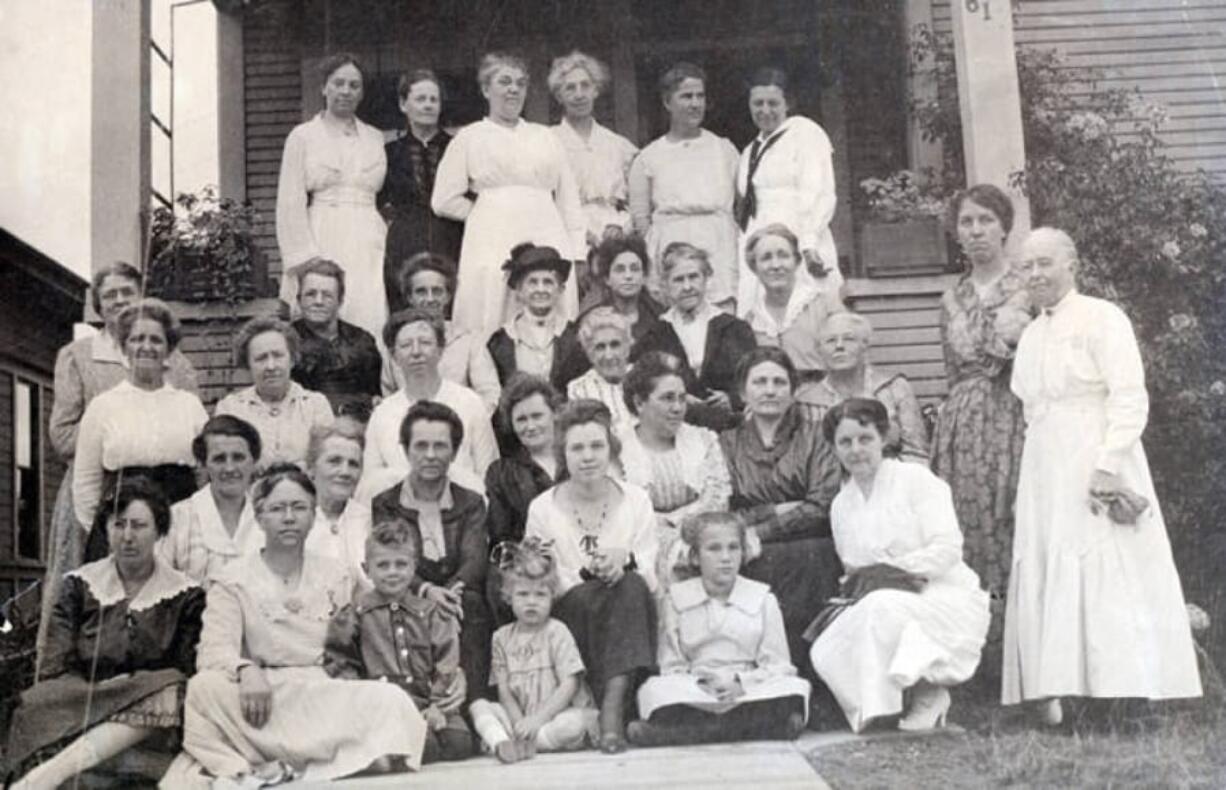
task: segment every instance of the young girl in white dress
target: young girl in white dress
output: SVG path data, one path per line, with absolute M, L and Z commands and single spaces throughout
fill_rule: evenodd
M 791 662 L 782 615 L 777 601 L 766 585 L 738 574 L 745 554 L 745 526 L 736 516 L 728 513 L 705 513 L 685 522 L 681 535 L 690 548 L 690 562 L 701 574 L 671 587 L 661 607 L 660 675 L 647 680 L 638 692 L 638 707 L 643 720 L 630 723 L 626 734 L 634 745 L 655 746 L 767 738 L 795 739 L 805 724 L 810 688 Z
M 598 737 L 598 714 L 583 677 L 585 667 L 572 634 L 565 624 L 549 615 L 559 582 L 550 547 L 538 538 L 527 538 L 520 544 L 512 544 L 502 560 L 502 595 L 510 606 L 516 620 L 498 629 L 492 639 L 491 681 L 498 688 L 498 702 L 477 699 L 470 708 L 474 727 L 488 748 L 506 764 L 533 757 L 536 751 L 580 750 Z

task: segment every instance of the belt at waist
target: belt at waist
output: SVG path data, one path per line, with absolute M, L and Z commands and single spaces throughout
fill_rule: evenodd
M 373 207 L 375 203 L 375 194 L 368 191 L 356 189 L 334 189 L 312 193 L 311 198 L 311 206 L 323 205 L 330 206 L 368 206 Z
M 653 222 L 676 220 L 680 220 L 688 218 L 721 215 L 731 216 L 730 210 L 722 209 L 696 209 L 679 210 L 675 209 L 657 210 L 653 213 L 652 218 Z

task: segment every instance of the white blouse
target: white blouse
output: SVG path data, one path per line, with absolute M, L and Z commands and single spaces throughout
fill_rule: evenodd
M 848 571 L 879 563 L 886 563 L 934 582 L 939 581 L 971 589 L 979 588 L 978 576 L 962 560 L 963 539 L 958 523 L 949 486 L 922 465 L 884 458 L 877 472 L 870 494 L 866 497 L 854 479 L 846 480 L 831 506 L 832 529 L 838 555 Z
M 483 478 L 486 469 L 498 456 L 498 449 L 487 408 L 479 396 L 469 389 L 444 379 L 431 400 L 447 405 L 458 414 L 464 429 L 464 437 L 454 456 L 454 465 L 468 470 Z M 384 470 L 395 470 L 394 478 L 402 477 L 409 469 L 408 459 L 400 442 L 400 425 L 413 403 L 402 389 L 386 398 L 374 409 L 367 426 L 363 470 L 363 489 L 367 491 L 366 479 L 390 479 Z
M 708 302 L 704 302 L 691 318 L 684 317 L 675 307 L 667 310 L 659 318 L 672 325 L 682 345 L 691 368 L 697 375 L 701 369 L 704 361 L 708 327 L 710 321 L 722 312 Z
M 732 490 L 729 472 L 716 432 L 682 422 L 678 429 L 675 440 L 675 453 L 671 456 L 679 463 L 674 470 L 677 479 L 699 496 L 696 500 L 671 512 L 659 514 L 668 522 L 679 527 L 686 517 L 705 512 L 726 511 Z M 621 460 L 627 482 L 649 490 L 655 482 L 652 459 L 653 453 L 643 446 L 632 424 L 621 436 L 622 444 Z
M 1013 366 L 1011 389 L 1023 402 L 1027 424 L 1034 423 L 1046 410 L 1063 402 L 1093 405 L 1105 410 L 1107 427 L 1097 457 L 1095 468 L 1116 474 L 1140 440 L 1148 419 L 1148 401 L 1142 360 L 1131 323 L 1121 309 L 1107 301 L 1083 295 L 1072 291 L 1052 308 L 1043 312 L 1027 326 L 1020 340 Z
M 628 197 L 627 179 L 631 165 L 639 149 L 628 140 L 594 121 L 589 135 L 585 140 L 565 119 L 551 127 L 568 156 L 588 222 L 587 230 L 597 238 L 601 238 L 606 224 L 620 224 L 625 230 L 629 230 Z
M 617 508 L 609 512 L 599 533 L 590 536 L 580 532 L 571 513 L 564 510 L 558 504 L 556 486 L 538 495 L 529 506 L 524 535 L 552 541 L 559 579 L 559 595 L 583 582 L 579 572 L 590 564 L 592 552 L 610 548 L 622 548 L 634 555 L 638 573 L 654 593 L 657 587 L 655 568 L 658 548 L 653 507 L 646 491 L 634 485 L 613 481 L 622 489 L 623 497 Z
M 387 167 L 382 131 L 355 119 L 357 137 L 338 135 L 328 128 L 321 114 L 294 128 L 286 138 L 281 168 L 279 172 L 275 218 L 277 242 L 286 269 L 321 255 L 310 221 L 309 208 L 315 204 L 335 203 L 364 205 L 375 211 L 375 196 L 382 185 Z
M 209 417 L 197 396 L 166 384 L 159 389 L 151 391 L 139 389 L 126 380 L 94 398 L 87 406 L 80 426 L 73 469 L 73 498 L 76 517 L 84 529 L 90 530 L 95 511 L 101 498 L 105 472 L 132 466 L 151 466 L 167 464 L 196 465 L 190 445 Z
M 250 498 L 246 500 L 234 533 L 228 533 L 222 521 L 210 485 L 206 485 L 189 498 L 173 505 L 171 512 L 171 527 L 169 533 L 159 541 L 159 549 L 165 562 L 198 582 L 209 580 L 222 568 L 239 557 L 258 552 L 264 546 L 265 534 L 257 522 Z
M 305 542 L 305 551 L 339 561 L 349 573 L 355 583 L 370 584 L 362 565 L 365 559 L 365 544 L 372 525 L 372 514 L 369 506 L 351 499 L 335 519 L 328 516 L 321 507 L 317 507 L 314 522 Z
M 580 259 L 585 255 L 585 220 L 580 205 L 579 194 L 565 151 L 549 127 L 521 120 L 513 127 L 505 127 L 486 118 L 465 127 L 454 136 L 439 164 L 431 201 L 432 211 L 441 216 L 464 222 L 475 205 L 469 194 L 510 186 L 534 187 L 552 194 L 572 242 L 572 249 L 559 251 L 565 258 Z
M 260 463 L 266 467 L 275 462 L 288 462 L 301 466 L 305 465 L 310 433 L 313 428 L 331 426 L 335 419 L 330 403 L 324 395 L 304 388 L 296 382 L 291 382 L 285 397 L 278 403 L 268 403 L 259 396 L 254 385 L 228 394 L 216 405 L 215 414 L 236 416 L 252 424 L 258 431 L 262 445 Z

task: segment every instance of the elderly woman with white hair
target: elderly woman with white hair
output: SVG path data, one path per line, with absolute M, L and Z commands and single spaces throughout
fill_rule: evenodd
M 889 419 L 889 430 L 885 438 L 885 455 L 928 465 L 928 433 L 916 396 L 905 376 L 900 373 L 885 373 L 877 370 L 867 361 L 873 329 L 869 319 L 852 311 L 829 314 L 818 328 L 816 348 L 827 375 L 819 381 L 803 383 L 796 392 L 796 401 L 815 422 L 819 422 L 832 407 L 850 398 L 866 398 L 879 401 L 885 406 Z
M 587 398 L 599 401 L 609 407 L 615 429 L 628 424 L 631 418 L 624 398 L 622 383 L 627 373 L 632 342 L 631 331 L 626 319 L 611 306 L 600 306 L 585 313 L 578 326 L 578 340 L 592 367 L 584 374 L 570 381 L 567 386 L 567 400 Z
M 478 82 L 490 108 L 487 117 L 460 130 L 446 150 L 437 170 L 431 205 L 437 215 L 466 222 L 459 262 L 459 277 L 452 317 L 453 322 L 464 329 L 491 333 L 513 317 L 517 306 L 500 271 L 510 249 L 526 240 L 557 249 L 569 261 L 586 257 L 585 222 L 574 177 L 565 151 L 549 128 L 521 119 L 529 82 L 527 62 L 503 52 L 484 55 L 478 70 Z M 564 285 L 560 311 L 568 320 L 577 314 L 577 293 L 573 280 Z
M 563 118 L 552 129 L 567 154 L 579 191 L 579 195 L 586 222 L 586 240 L 589 247 L 596 247 L 608 232 L 628 232 L 632 226 L 628 205 L 627 179 L 630 167 L 639 150 L 633 143 L 598 123 L 593 114 L 597 99 L 608 90 L 610 83 L 608 68 L 598 59 L 577 50 L 553 60 L 547 82 L 550 91 L 563 110 Z
M 744 250 L 746 265 L 760 283 L 753 301 L 745 305 L 744 319 L 753 328 L 758 345 L 778 346 L 787 353 L 795 365 L 803 382 L 821 380 L 825 366 L 815 343 L 819 327 L 827 317 L 844 309 L 836 292 L 819 284 L 810 276 L 800 276 L 806 271 L 798 237 L 787 225 L 772 223 L 760 227 L 747 238 Z

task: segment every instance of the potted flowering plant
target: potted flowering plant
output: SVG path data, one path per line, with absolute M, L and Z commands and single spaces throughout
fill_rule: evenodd
M 254 240 L 252 230 L 258 216 L 252 207 L 218 196 L 216 186 L 206 186 L 197 193 L 179 193 L 173 207 L 160 207 L 152 211 L 147 290 L 150 295 L 169 300 L 192 302 L 227 302 L 231 304 L 264 296 L 268 293 L 268 276 L 266 263 Z
M 948 242 L 942 221 L 946 203 L 944 191 L 937 180 L 930 175 L 922 176 L 910 170 L 900 170 L 883 179 L 873 178 L 864 179 L 860 184 L 868 219 L 860 227 L 860 255 L 870 275 L 881 276 L 940 273 L 948 270 L 950 263 Z

